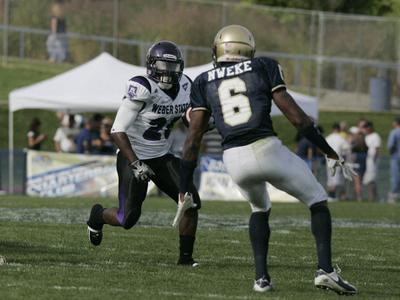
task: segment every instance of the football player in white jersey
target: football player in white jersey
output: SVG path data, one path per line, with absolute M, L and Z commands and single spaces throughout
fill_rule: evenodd
M 271 204 L 266 189 L 266 181 L 297 198 L 309 207 L 311 215 L 311 228 L 316 242 L 318 265 L 314 281 L 315 287 L 331 289 L 341 294 L 355 294 L 357 289 L 342 279 L 332 267 L 331 256 L 331 217 L 327 202 L 327 194 L 303 161 L 287 149 L 276 136 L 270 115 L 272 100 L 296 128 L 327 155 L 329 165 L 334 171 L 336 166 L 344 172 L 344 176 L 351 180 L 352 170 L 327 143 L 312 121 L 296 103 L 287 91 L 281 68 L 275 60 L 267 57 L 254 57 L 255 47 L 254 38 L 250 31 L 240 25 L 231 25 L 221 29 L 217 34 L 214 41 L 213 55 L 215 68 L 198 76 L 193 83 L 191 93 L 191 118 L 188 135 L 184 146 L 181 164 L 180 196 L 183 200 L 190 190 L 191 180 L 196 164 L 200 143 L 210 115 L 214 117 L 216 126 L 223 139 L 222 143 L 224 164 L 243 195 L 250 203 L 252 211 L 249 223 L 249 233 L 254 255 L 256 274 L 253 289 L 258 292 L 265 292 L 273 289 L 267 266 L 267 258 L 270 232 L 269 219 Z
M 113 138 L 119 149 L 117 156 L 117 170 L 119 178 L 119 208 L 103 208 L 99 203 L 93 206 L 87 223 L 90 242 L 97 247 L 102 241 L 102 230 L 104 223 L 129 229 L 135 225 L 140 217 L 142 204 L 145 199 L 149 180 L 153 181 L 156 186 L 178 203 L 179 183 L 179 172 L 180 160 L 169 153 L 170 145 L 168 138 L 174 123 L 184 115 L 189 106 L 190 98 L 191 81 L 183 72 L 184 64 L 181 52 L 175 43 L 168 41 L 160 41 L 151 46 L 147 55 L 147 75 L 133 77 L 127 83 L 126 92 L 116 116 L 111 132 Z M 190 191 L 194 197 L 185 204 L 188 208 L 179 223 L 180 245 L 180 252 L 178 264 L 196 266 L 197 264 L 192 257 L 194 243 L 197 226 L 198 213 L 201 203 L 195 187 L 191 184 Z

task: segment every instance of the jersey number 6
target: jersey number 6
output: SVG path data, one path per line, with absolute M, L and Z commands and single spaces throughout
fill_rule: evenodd
M 244 94 L 247 90 L 245 82 L 241 79 L 236 77 L 236 78 L 229 79 L 222 81 L 218 89 L 218 92 L 223 115 L 224 121 L 227 125 L 234 126 L 240 125 L 248 122 L 251 117 L 252 113 L 250 105 L 249 98 Z

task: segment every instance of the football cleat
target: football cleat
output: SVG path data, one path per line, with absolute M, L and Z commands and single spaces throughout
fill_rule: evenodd
M 253 290 L 257 292 L 265 292 L 273 290 L 273 286 L 272 281 L 268 280 L 264 275 L 262 278 L 260 278 L 254 282 Z
M 95 246 L 97 246 L 101 244 L 102 239 L 103 235 L 102 230 L 96 230 L 88 226 L 87 229 L 88 233 L 88 237 L 91 244 Z
M 188 258 L 184 257 L 180 257 L 177 263 L 177 265 L 185 266 L 198 267 L 199 265 L 199 263 L 195 261 L 192 257 Z
M 88 236 L 90 243 L 96 246 L 100 245 L 103 235 L 102 230 L 103 224 L 96 223 L 95 221 L 97 218 L 98 220 L 97 215 L 103 212 L 103 208 L 100 204 L 96 204 L 92 207 L 88 222 L 87 223 L 88 227 L 87 228 Z
M 185 193 L 184 197 L 184 201 L 178 201 L 178 206 L 175 218 L 174 219 L 172 225 L 173 227 L 177 227 L 179 224 L 186 210 L 193 208 L 197 206 L 198 205 L 194 203 L 192 196 L 190 193 Z
M 357 288 L 344 280 L 338 275 L 340 273 L 340 269 L 334 271 L 330 273 L 328 273 L 321 269 L 318 269 L 315 276 L 314 283 L 317 288 L 332 290 L 333 291 L 340 295 L 353 295 L 357 293 Z

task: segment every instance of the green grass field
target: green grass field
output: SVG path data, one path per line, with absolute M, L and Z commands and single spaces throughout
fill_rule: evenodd
M 105 227 L 103 244 L 98 249 L 88 245 L 85 222 L 90 208 L 96 199 L 45 199 L 21 197 L 0 196 L 0 254 L 6 257 L 7 263 L 0 266 L 0 299 L 265 299 L 338 299 L 336 294 L 313 288 L 313 274 L 315 270 L 315 250 L 309 227 L 308 210 L 300 204 L 274 204 L 271 219 L 272 234 L 270 244 L 270 272 L 276 285 L 276 290 L 268 295 L 263 295 L 252 293 L 253 265 L 247 231 L 249 211 L 247 203 L 229 202 L 205 202 L 201 211 L 195 256 L 202 265 L 195 269 L 176 266 L 178 233 L 170 225 L 176 208 L 169 199 L 151 198 L 146 200 L 140 224 L 128 231 L 121 228 Z M 360 292 L 356 299 L 400 299 L 400 254 L 400 207 L 379 204 L 350 202 L 331 204 L 334 223 L 333 240 L 334 262 L 342 268 L 344 277 L 358 286 Z M 114 205 L 115 199 L 100 199 L 105 206 Z

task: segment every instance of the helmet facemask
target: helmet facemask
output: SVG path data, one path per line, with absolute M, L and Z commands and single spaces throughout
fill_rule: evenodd
M 162 89 L 169 89 L 178 84 L 182 75 L 183 71 L 183 61 L 175 60 L 156 59 L 149 62 L 147 67 L 147 71 L 148 75 L 152 77 Z

